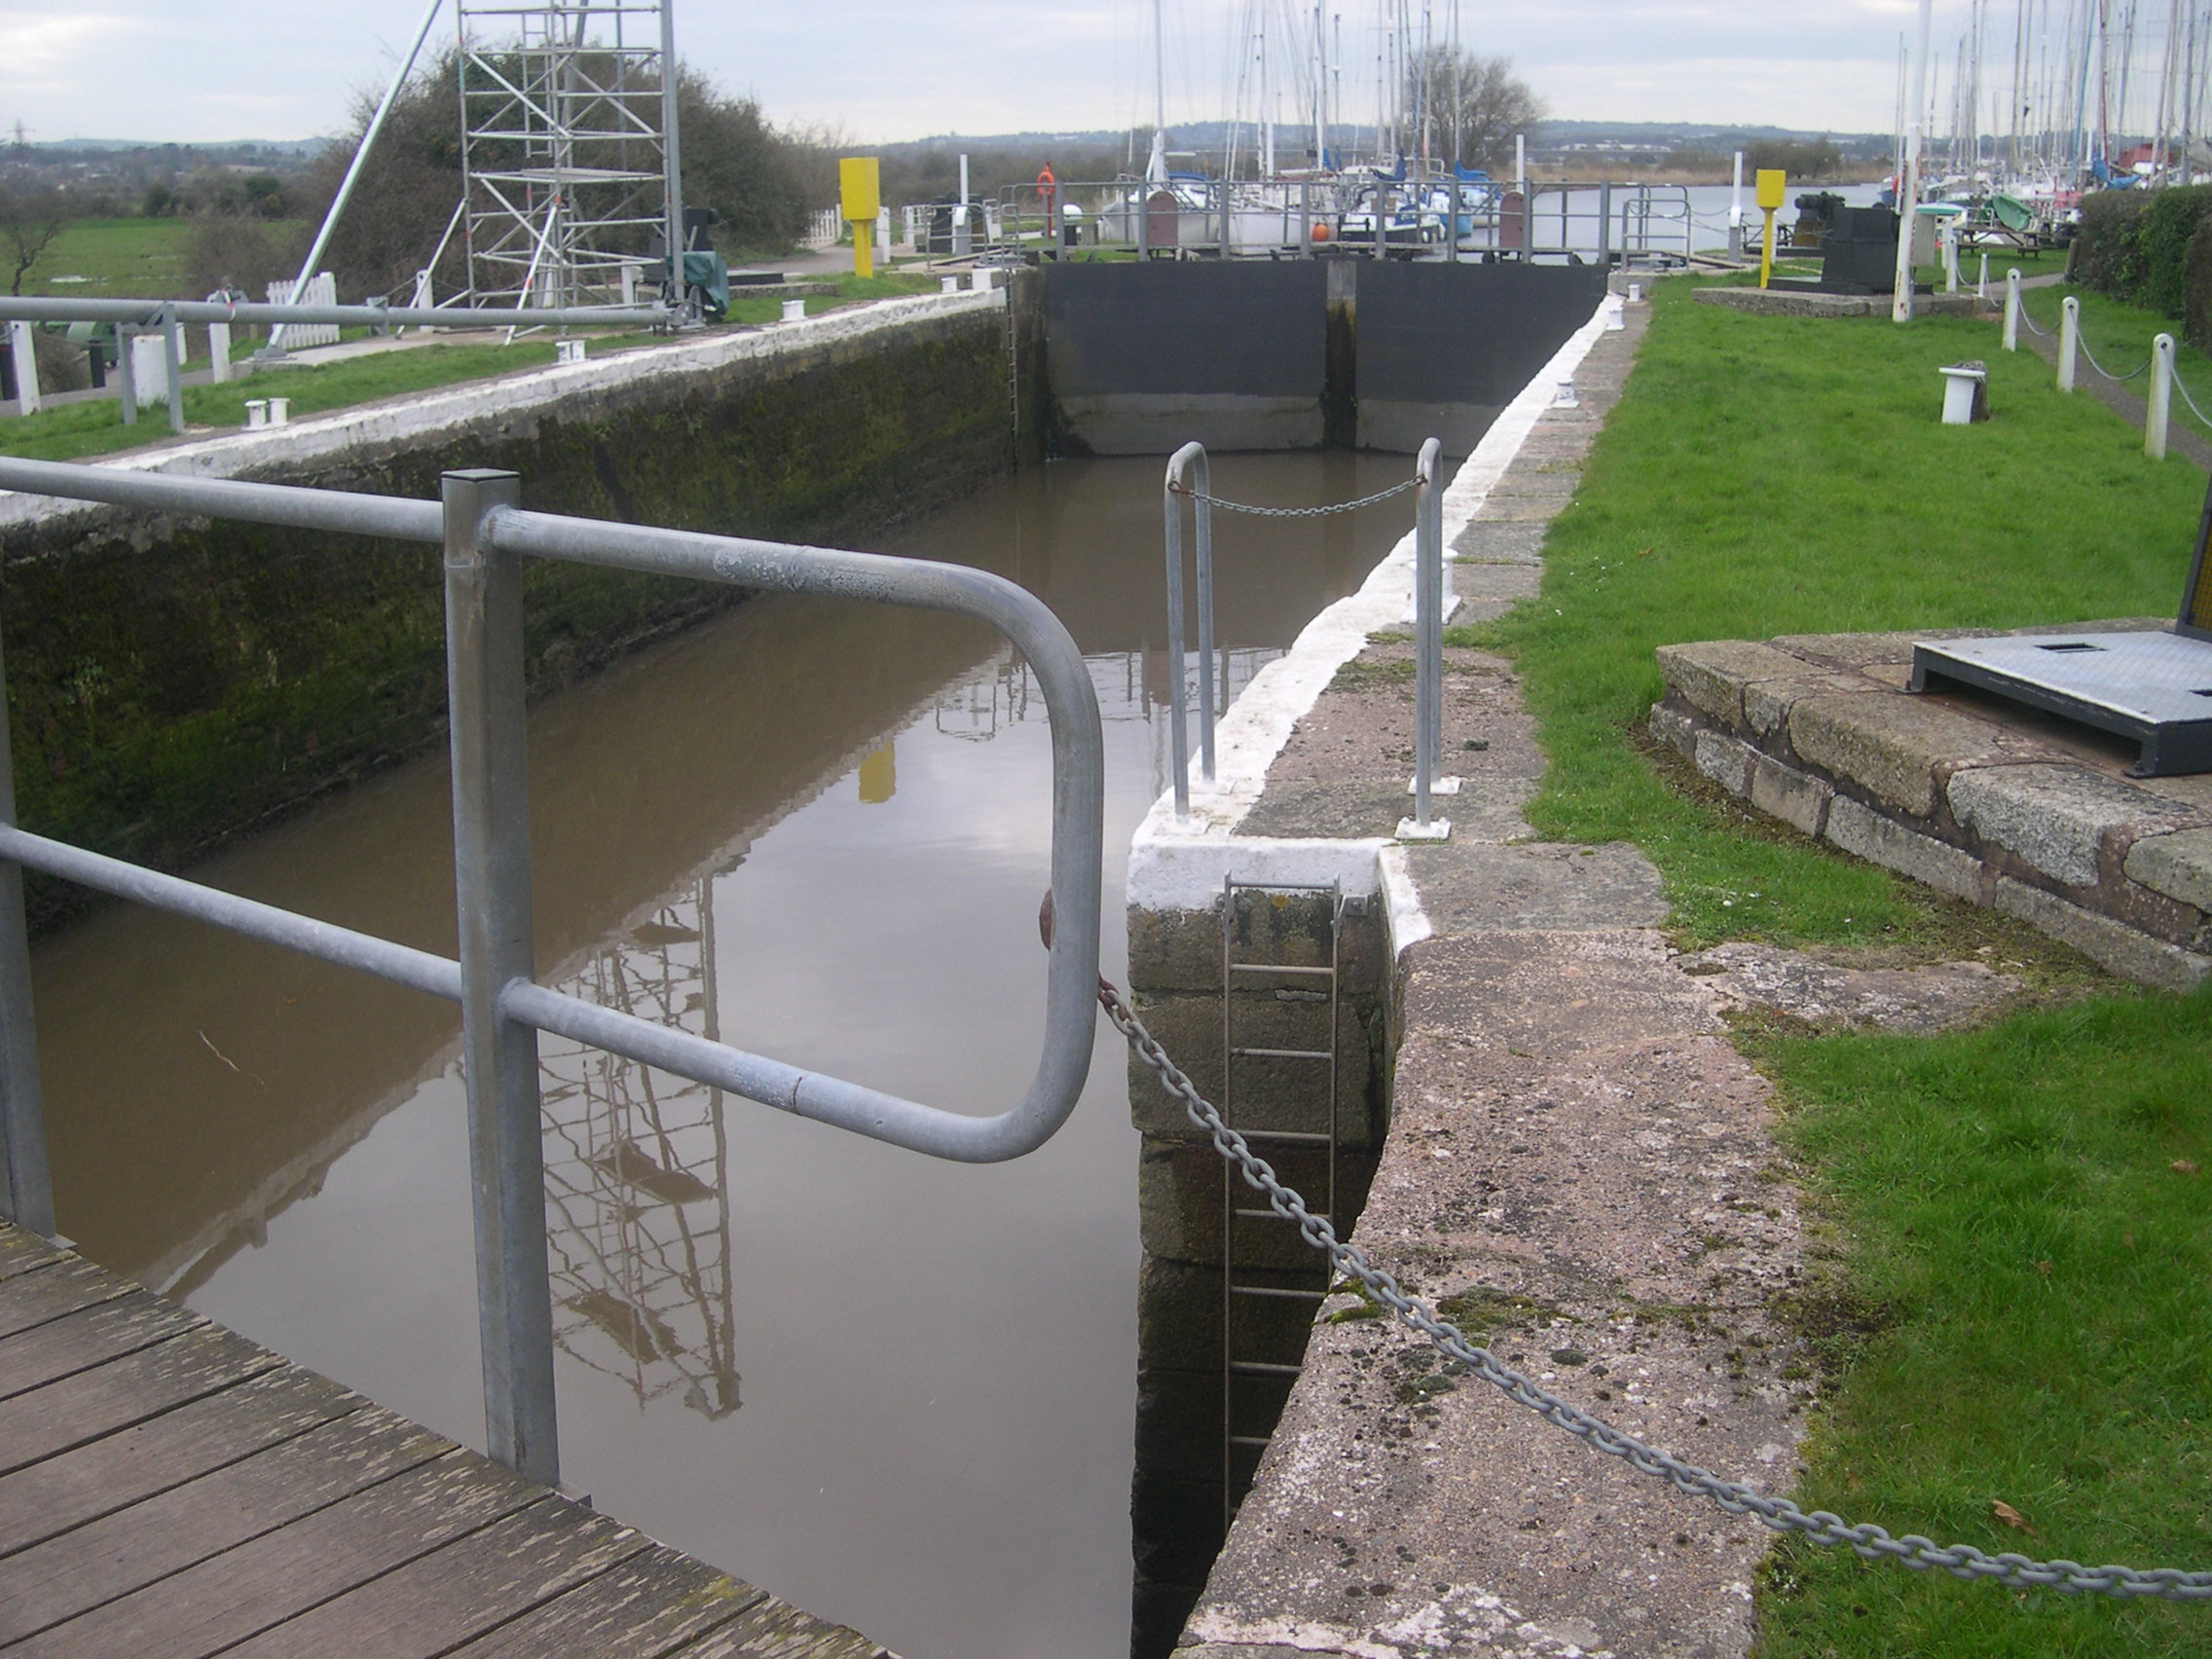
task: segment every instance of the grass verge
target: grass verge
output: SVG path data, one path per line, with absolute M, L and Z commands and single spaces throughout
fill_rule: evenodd
M 1974 939 L 2005 941 L 1997 962 L 2034 981 L 2073 977 L 2068 995 L 1975 1030 L 1932 1039 L 1824 1034 L 1777 1017 L 1739 1024 L 1737 1042 L 1777 1084 L 1783 1136 L 1808 1198 L 1808 1287 L 1782 1305 L 1825 1367 L 1799 1500 L 1905 1532 L 2083 1562 L 2212 1567 L 2211 1246 L 2200 1224 L 2212 1132 L 2212 989 L 2186 1000 L 2112 988 L 2046 942 L 2039 959 L 1997 917 L 1960 907 L 1749 812 L 1641 735 L 1660 684 L 1652 650 L 1667 642 L 2168 613 L 2177 599 L 2204 480 L 2184 461 L 2146 461 L 2136 433 L 2092 400 L 2060 396 L 2040 358 L 2002 353 L 1988 322 L 1768 319 L 1694 304 L 1684 284 L 1665 283 L 1628 390 L 1591 453 L 1576 498 L 1551 525 L 1541 596 L 1497 622 L 1447 637 L 1514 655 L 1551 764 L 1530 819 L 1561 839 L 1635 841 L 1663 870 L 1682 943 L 1749 938 L 1908 960 L 1971 954 Z M 1760 1582 L 1761 1659 L 1873 1655 L 2212 1655 L 2212 1620 L 2201 1607 L 2022 1593 L 1862 1563 L 1848 1553 L 1783 1543 Z M 1936 366 L 1971 356 L 1989 362 L 1993 422 L 1970 428 L 1938 425 Z

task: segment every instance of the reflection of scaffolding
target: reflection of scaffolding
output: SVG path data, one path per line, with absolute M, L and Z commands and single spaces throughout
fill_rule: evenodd
M 721 1090 L 661 1075 L 598 1050 L 547 1037 L 540 1044 L 556 1341 L 575 1360 L 627 1382 L 642 1403 L 680 1388 L 684 1404 L 715 1419 L 741 1405 L 734 1348 L 730 1209 Z M 667 901 L 645 921 L 593 951 L 581 972 L 561 987 L 595 1003 L 655 1021 L 717 1033 L 710 875 L 690 893 Z
M 462 148 L 470 289 L 476 302 L 573 306 L 625 301 L 623 268 L 643 266 L 651 239 L 664 228 L 668 136 L 663 129 L 661 5 L 645 0 L 459 0 Z
M 1030 718 L 1033 682 L 1024 665 L 1011 651 L 1001 651 L 986 668 L 951 682 L 939 694 L 932 711 L 937 733 L 962 742 L 988 742 L 1005 726 L 1019 723 Z

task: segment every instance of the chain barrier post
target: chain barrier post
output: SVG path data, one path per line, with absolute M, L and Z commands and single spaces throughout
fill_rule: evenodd
M 168 422 L 172 432 L 181 434 L 187 429 L 182 400 L 183 342 L 174 302 L 163 307 L 161 321 L 166 378 L 166 409 Z
M 8 1218 L 20 1227 L 50 1237 L 55 1233 L 44 1124 L 21 866 L 13 861 L 0 862 L 0 1175 L 4 1175 Z M 15 791 L 3 669 L 0 669 L 0 824 L 13 829 L 16 822 Z
M 2076 389 L 2077 364 L 2080 348 L 2080 307 L 2078 298 L 2070 295 L 2063 300 L 2057 373 L 2057 389 L 2064 393 L 2071 393 Z
M 2149 459 L 2161 461 L 2166 456 L 2175 364 L 2175 342 L 2170 334 L 2162 332 L 2155 336 L 2153 347 L 2153 372 L 2148 391 L 2144 450 Z
M 2003 333 L 2003 349 L 2009 352 L 2017 350 L 2021 307 L 2021 273 L 2018 268 L 2009 268 L 2007 274 Z
M 519 502 L 518 474 L 477 469 L 444 474 L 444 557 L 459 939 L 483 1379 L 489 1455 L 527 1477 L 557 1488 L 559 1479 L 535 1027 L 502 1016 L 498 1002 L 508 985 L 534 973 L 526 756 L 523 619 L 519 555 L 488 545 L 489 517 Z
M 1450 837 L 1450 821 L 1431 818 L 1431 794 L 1441 791 L 1437 774 L 1441 745 L 1441 711 L 1443 571 L 1441 534 L 1441 495 L 1436 476 L 1441 451 L 1440 441 L 1432 436 L 1421 445 L 1417 465 L 1415 590 L 1416 711 L 1415 772 L 1412 785 L 1416 810 L 1412 819 L 1401 821 L 1396 831 L 1400 840 L 1441 840 Z
M 1189 817 L 1189 776 L 1188 691 L 1186 682 L 1182 509 L 1177 496 L 1196 493 L 1196 551 L 1201 657 L 1199 678 L 1202 767 L 1209 782 L 1213 777 L 1210 526 L 1210 468 L 1203 446 L 1194 441 L 1179 448 L 1169 460 L 1162 488 L 1171 719 L 1171 760 L 1176 816 L 1181 820 Z

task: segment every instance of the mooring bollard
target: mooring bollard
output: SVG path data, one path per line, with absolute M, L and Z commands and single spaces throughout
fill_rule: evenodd
M 993 286 L 992 274 L 988 269 L 978 268 L 970 273 L 970 289 L 974 292 L 989 292 Z
M 2057 377 L 2057 387 L 2061 392 L 2070 393 L 2075 390 L 2077 361 L 2080 345 L 2080 307 L 2077 297 L 2069 296 L 2063 300 Z
M 1573 383 L 1570 379 L 1561 381 L 1557 383 L 1553 407 L 1559 409 L 1572 409 L 1580 407 L 1575 391 Z
M 289 397 L 273 397 L 268 400 L 269 408 L 269 418 L 268 424 L 273 427 L 282 427 L 288 424 Z
M 215 384 L 226 384 L 232 380 L 230 355 L 231 351 L 231 331 L 229 323 L 209 323 L 207 327 L 209 349 L 211 381 Z
M 2166 456 L 2175 361 L 2176 344 L 2171 334 L 2161 332 L 2154 338 L 2151 382 L 2148 394 L 2144 450 L 2149 459 L 2162 461 Z
M 787 323 L 804 320 L 806 315 L 804 299 L 785 299 L 782 304 L 780 320 Z
M 556 341 L 557 362 L 563 364 L 580 363 L 586 360 L 586 348 L 584 340 L 577 338 L 567 338 Z
M 1986 368 L 1978 363 L 1969 362 L 1940 367 L 1939 372 L 1946 380 L 1941 415 L 1941 424 L 1970 424 L 1977 419 L 1986 419 Z
M 946 275 L 940 277 L 940 293 L 944 295 L 951 295 L 959 292 L 959 279 L 956 276 Z
M 245 403 L 248 429 L 257 429 L 266 427 L 269 424 L 269 408 L 267 399 L 248 399 Z
M 1443 573 L 1441 528 L 1441 490 L 1436 476 L 1441 457 L 1440 441 L 1433 437 L 1424 440 L 1417 464 L 1416 560 L 1414 576 L 1416 677 L 1416 725 L 1415 771 L 1410 787 L 1416 805 L 1415 815 L 1397 824 L 1398 840 L 1432 841 L 1450 838 L 1451 821 L 1431 817 L 1431 795 L 1457 793 L 1458 780 L 1438 777 L 1441 744 Z
M 2003 349 L 2008 351 L 2017 351 L 2017 347 L 2021 303 L 2021 272 L 2015 267 L 2007 272 L 2007 286 L 2002 338 Z

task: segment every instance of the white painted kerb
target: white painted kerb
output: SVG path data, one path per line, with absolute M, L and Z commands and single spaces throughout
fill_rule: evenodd
M 1350 896 L 1386 895 L 1394 952 L 1429 936 L 1430 928 L 1407 876 L 1403 849 L 1389 839 L 1295 839 L 1239 836 L 1235 830 L 1261 798 L 1267 772 L 1298 722 L 1373 632 L 1405 626 L 1412 617 L 1415 537 L 1410 530 L 1353 595 L 1336 602 L 1309 622 L 1285 655 L 1265 666 L 1222 718 L 1216 731 L 1217 778 L 1208 784 L 1192 758 L 1189 820 L 1176 818 L 1171 790 L 1160 797 L 1132 837 L 1127 891 L 1130 907 L 1162 911 L 1210 909 L 1226 879 L 1322 885 L 1337 880 Z M 1448 546 L 1486 500 L 1552 402 L 1554 387 L 1571 375 L 1604 331 L 1609 296 L 1498 416 L 1446 488 L 1441 501 L 1444 540 Z

